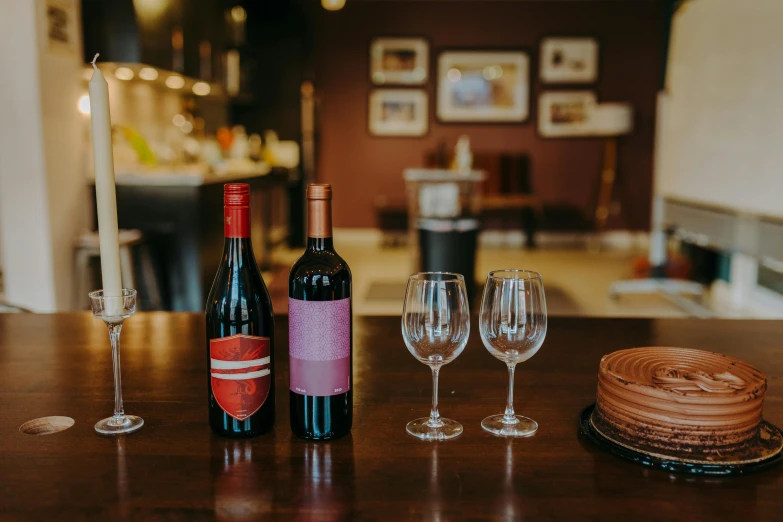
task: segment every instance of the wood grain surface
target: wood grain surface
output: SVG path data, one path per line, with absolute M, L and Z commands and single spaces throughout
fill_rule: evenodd
M 126 412 L 142 416 L 146 423 L 140 432 L 122 438 L 104 438 L 93 432 L 94 423 L 112 412 L 111 358 L 105 325 L 88 314 L 0 314 L 0 520 L 9 520 L 352 520 L 781 520 L 783 516 L 783 466 L 752 476 L 720 479 L 676 476 L 629 463 L 599 451 L 577 437 L 577 416 L 594 398 L 600 356 L 628 346 L 671 345 L 708 349 L 738 357 L 762 368 L 770 378 L 764 417 L 783 426 L 783 322 L 552 318 L 546 342 L 536 357 L 518 367 L 516 410 L 537 420 L 541 426 L 534 438 L 510 441 L 483 432 L 478 424 L 484 416 L 503 411 L 507 371 L 482 347 L 475 322 L 470 342 L 461 356 L 441 371 L 441 414 L 464 424 L 466 432 L 455 441 L 426 443 L 405 435 L 405 422 L 429 414 L 430 371 L 411 357 L 401 340 L 399 317 L 355 318 L 355 420 L 352 435 L 329 443 L 311 443 L 294 438 L 287 427 L 287 317 L 277 317 L 277 352 L 278 422 L 272 434 L 249 440 L 226 440 L 212 434 L 207 426 L 205 349 L 202 316 L 192 314 L 140 313 L 127 321 L 123 335 L 122 364 Z M 18 430 L 25 421 L 48 415 L 70 416 L 77 422 L 70 429 L 49 435 L 25 435 Z

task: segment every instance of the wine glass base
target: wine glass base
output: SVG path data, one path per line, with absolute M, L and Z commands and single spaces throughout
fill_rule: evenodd
M 95 424 L 95 431 L 104 435 L 117 435 L 131 433 L 140 429 L 144 423 L 143 419 L 137 416 L 129 415 L 125 415 L 124 419 L 121 423 L 117 423 L 114 417 L 110 417 L 102 420 Z
M 434 427 L 429 424 L 430 417 L 413 420 L 406 425 L 406 431 L 411 435 L 420 439 L 429 441 L 444 440 L 452 439 L 458 437 L 463 431 L 463 427 L 459 422 L 443 418 L 440 419 L 440 426 Z
M 538 428 L 536 421 L 526 417 L 518 415 L 515 416 L 516 422 L 509 424 L 503 414 L 488 416 L 482 420 L 481 425 L 484 430 L 498 436 L 509 437 L 529 437 L 535 434 Z

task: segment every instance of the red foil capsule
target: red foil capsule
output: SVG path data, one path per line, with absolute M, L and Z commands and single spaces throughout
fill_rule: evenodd
M 248 184 L 240 183 L 224 184 L 224 229 L 225 237 L 230 238 L 250 238 L 250 233 L 249 216 L 250 188 Z

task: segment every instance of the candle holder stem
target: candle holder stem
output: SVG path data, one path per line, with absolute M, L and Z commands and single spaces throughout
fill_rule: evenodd
M 105 296 L 102 290 L 89 293 L 94 316 L 104 321 L 108 328 L 112 354 L 114 385 L 114 415 L 100 421 L 95 425 L 95 429 L 98 433 L 106 435 L 113 435 L 130 433 L 139 429 L 143 426 L 144 422 L 140 417 L 125 414 L 123 405 L 120 348 L 120 337 L 123 321 L 133 315 L 136 305 L 136 291 L 131 289 L 122 289 L 122 296 Z
M 112 351 L 115 399 L 114 414 L 110 424 L 117 426 L 121 426 L 125 421 L 122 396 L 121 367 L 120 354 L 120 336 L 122 328 L 122 323 L 114 325 L 108 324 L 111 345 Z

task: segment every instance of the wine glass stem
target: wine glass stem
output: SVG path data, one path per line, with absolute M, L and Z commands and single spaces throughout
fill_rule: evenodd
M 428 420 L 428 425 L 432 427 L 441 427 L 443 424 L 440 419 L 440 415 L 438 409 L 438 381 L 440 366 L 432 366 L 433 388 L 432 407 L 429 422 Z
M 120 336 L 122 324 L 110 325 L 109 326 L 109 332 L 112 350 L 114 385 L 114 397 L 115 401 L 114 410 L 114 414 L 111 423 L 117 425 L 122 424 L 125 420 L 122 396 L 121 370 L 120 353 Z
M 513 406 L 514 388 L 514 383 L 515 365 L 508 365 L 509 375 L 509 379 L 507 403 L 502 423 L 506 424 L 513 424 L 517 422 Z

